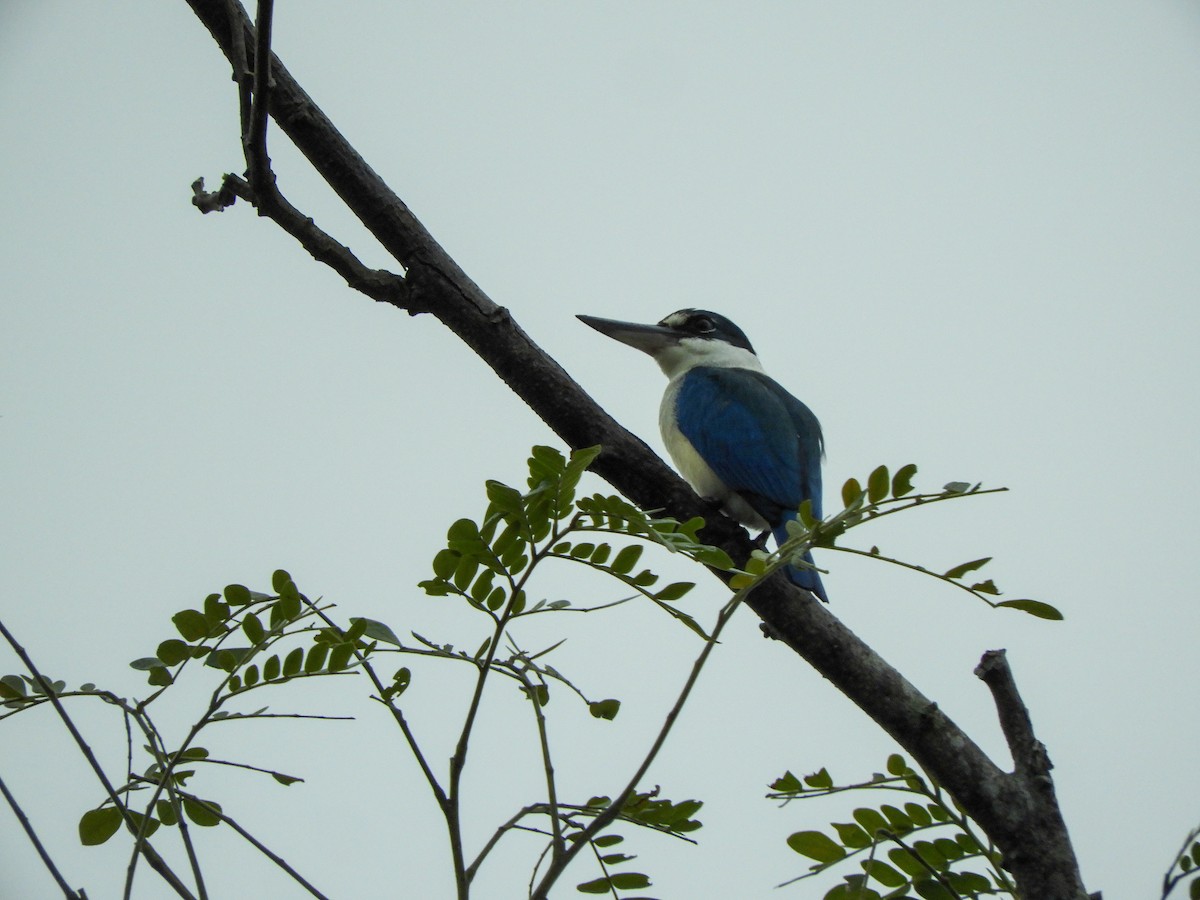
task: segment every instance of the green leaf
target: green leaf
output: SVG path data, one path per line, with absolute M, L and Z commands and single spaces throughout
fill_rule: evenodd
M 430 596 L 446 596 L 451 593 L 450 586 L 447 582 L 439 579 L 430 579 L 419 582 L 418 586 Z
M 912 479 L 917 471 L 917 465 L 909 463 L 903 466 L 895 473 L 892 482 L 892 496 L 899 498 L 909 493 L 913 490 Z
M 285 786 L 304 781 L 304 779 L 298 777 L 286 775 L 281 773 L 273 772 L 272 777 L 279 783 Z
M 501 482 L 493 480 L 485 481 L 486 495 L 497 511 L 508 520 L 520 520 L 524 518 L 522 496 L 519 491 Z
M 1064 618 L 1063 614 L 1051 604 L 1031 599 L 1017 599 L 998 602 L 995 606 L 1017 609 L 1042 619 L 1060 621 Z
M 248 612 L 243 616 L 242 623 L 242 628 L 246 636 L 254 646 L 261 643 L 265 635 L 265 630 L 259 618 L 253 613 Z
M 238 584 L 230 584 L 225 587 L 224 592 L 224 596 L 229 605 L 234 606 L 242 606 L 250 604 L 253 598 L 249 589 L 242 585 Z
M 856 823 L 832 823 L 832 827 L 837 831 L 839 839 L 844 847 L 856 849 L 868 847 L 874 842 L 869 834 Z
M 171 620 L 185 641 L 194 642 L 202 639 L 209 634 L 209 625 L 203 614 L 197 610 L 187 609 L 176 613 Z
M 974 855 L 982 852 L 982 848 L 973 836 L 964 832 L 955 835 L 955 840 L 966 854 Z
M 328 646 L 323 644 L 315 644 L 309 651 L 304 666 L 305 673 L 310 675 L 322 670 L 324 666 L 328 653 Z
M 361 618 L 355 618 L 350 620 L 350 627 L 346 629 L 343 635 L 343 641 L 356 644 L 363 636 L 368 626 L 368 620 Z
M 926 879 L 913 882 L 913 888 L 919 896 L 925 900 L 956 900 L 956 895 L 950 892 L 947 888 L 937 881 L 932 879 Z
M 391 696 L 397 696 L 405 691 L 410 684 L 412 675 L 411 670 L 407 667 L 401 667 L 393 674 L 393 683 Z
M 269 626 L 271 630 L 280 630 L 290 622 L 299 617 L 301 609 L 301 601 L 298 593 L 293 595 L 283 595 L 270 607 Z
M 367 638 L 396 646 L 402 646 L 401 642 L 389 626 L 381 622 L 371 619 L 360 619 L 367 623 L 362 633 Z M 357 618 L 351 618 L 350 622 L 355 625 L 361 620 Z
M 654 594 L 653 599 L 665 602 L 671 602 L 679 600 L 692 590 L 696 584 L 689 582 L 676 582 L 669 584 Z
M 604 877 L 577 885 L 577 891 L 588 894 L 604 894 L 620 890 L 640 889 L 651 886 L 651 881 L 646 875 L 639 873 L 619 873 Z
M 594 717 L 607 720 L 613 720 L 617 716 L 621 704 L 619 700 L 615 699 L 606 699 L 599 701 L 595 701 L 588 704 L 590 713 Z
M 825 834 L 818 831 L 801 831 L 790 835 L 787 839 L 787 844 L 796 852 L 822 863 L 830 863 L 835 862 L 845 857 L 845 850 Z
M 190 647 L 185 643 L 177 639 L 169 639 L 159 644 L 156 653 L 158 659 L 168 666 L 176 665 L 190 656 Z
M 195 824 L 202 827 L 212 827 L 220 824 L 222 818 L 217 814 L 221 812 L 221 805 L 212 801 L 201 801 L 185 796 L 182 800 L 185 815 Z
M 85 812 L 79 822 L 78 830 L 81 842 L 84 846 L 96 846 L 104 843 L 115 834 L 123 822 L 123 816 L 117 808 L 112 806 L 107 806 Z
M 26 696 L 25 682 L 19 676 L 10 674 L 0 677 L 0 697 L 7 699 L 18 699 Z
M 254 652 L 252 648 L 223 648 L 210 654 L 205 662 L 205 666 L 216 668 L 227 672 L 231 672 Z
M 175 810 L 170 801 L 165 799 L 161 799 L 156 802 L 155 807 L 156 815 L 163 825 L 170 826 L 175 826 L 178 822 L 178 818 Z
M 953 861 L 962 857 L 963 852 L 960 846 L 954 841 L 948 838 L 936 838 L 933 842 L 934 846 L 946 860 Z
M 641 545 L 634 544 L 622 548 L 617 554 L 609 568 L 615 573 L 626 575 L 633 569 L 642 555 L 643 549 Z
M 570 457 L 559 480 L 555 513 L 556 518 L 561 519 L 569 515 L 572 511 L 576 489 L 583 473 L 601 452 L 601 446 L 595 446 L 570 452 Z
M 823 900 L 882 900 L 881 895 L 869 888 L 864 887 L 864 881 L 863 876 L 847 875 L 844 883 L 837 885 L 825 894 Z
M 441 581 L 448 581 L 452 578 L 462 555 L 456 551 L 444 548 L 435 555 L 432 566 L 434 572 Z
M 852 477 L 846 480 L 842 488 L 842 498 L 844 507 L 849 507 L 859 500 L 863 495 L 863 490 L 858 480 Z
M 495 586 L 484 601 L 484 605 L 491 611 L 498 611 L 503 605 L 507 596 L 506 590 L 500 586 Z
M 796 793 L 803 790 L 803 786 L 799 778 L 789 770 L 769 785 L 770 790 L 783 793 Z
M 992 595 L 998 595 L 1001 593 L 991 578 L 985 581 L 976 583 L 970 586 L 970 590 L 980 593 Z
M 331 673 L 345 669 L 354 653 L 354 645 L 349 643 L 342 643 L 333 647 L 330 652 L 327 668 Z
M 933 843 L 929 841 L 918 841 L 912 846 L 919 857 L 930 867 L 940 872 L 945 870 L 948 866 L 948 862 L 945 858 Z
M 252 687 L 259 682 L 259 670 L 257 665 L 251 664 L 245 668 L 242 674 L 246 687 Z
M 149 671 L 164 668 L 165 664 L 161 660 L 156 657 L 143 657 L 130 662 L 130 667 L 136 670 L 143 671 Z
M 600 859 L 605 865 L 611 865 L 620 864 L 637 858 L 636 855 L 632 855 L 619 852 L 601 856 Z
M 962 896 L 976 896 L 982 893 L 992 892 L 993 886 L 989 878 L 971 871 L 963 872 L 947 872 L 944 876 L 952 888 Z
M 859 808 L 854 810 L 853 817 L 866 833 L 874 837 L 881 831 L 891 830 L 887 821 L 877 810 L 869 808 Z
M 215 633 L 215 631 L 229 616 L 230 609 L 229 605 L 221 600 L 219 595 L 211 594 L 205 598 L 203 613 L 210 626 L 210 634 Z
M 272 655 L 266 659 L 263 665 L 263 679 L 266 681 L 273 681 L 279 679 L 281 672 L 281 659 L 276 655 Z
M 613 846 L 624 841 L 623 836 L 611 833 L 602 835 L 594 839 L 592 843 L 597 847 L 602 848 Z
M 899 887 L 908 883 L 909 879 L 892 867 L 878 859 L 872 859 L 861 862 L 865 874 L 887 888 Z
M 833 787 L 833 780 L 826 768 L 823 767 L 816 772 L 804 777 L 804 783 L 812 788 L 823 790 Z
M 289 573 L 286 570 L 278 569 L 273 572 L 271 581 L 273 590 L 278 594 L 282 594 L 286 588 L 290 586 L 294 589 L 294 583 Z
M 963 494 L 969 492 L 971 487 L 970 483 L 954 481 L 956 482 L 950 482 L 944 485 L 944 492 L 948 494 Z
M 147 818 L 140 813 L 128 809 L 128 814 L 135 828 L 143 832 L 144 836 L 148 838 L 156 832 L 160 825 L 159 821 L 152 817 Z
M 923 876 L 928 874 L 928 870 L 919 859 L 907 850 L 902 848 L 897 848 L 889 851 L 888 856 L 892 863 L 899 869 L 911 877 Z
M 966 574 L 981 568 L 993 558 L 991 557 L 986 557 L 966 562 L 952 568 L 945 572 L 943 577 L 950 579 L 960 579 Z
M 648 569 L 644 569 L 630 580 L 634 586 L 643 587 L 648 587 L 658 581 L 658 576 Z
M 925 827 L 932 824 L 932 816 L 924 807 L 916 803 L 909 802 L 905 804 L 904 809 L 908 817 L 916 827 Z
M 886 804 L 880 807 L 880 811 L 884 814 L 891 825 L 893 830 L 902 834 L 912 830 L 913 826 L 912 820 L 903 812 L 895 806 Z
M 907 774 L 910 770 L 905 758 L 901 754 L 892 753 L 888 758 L 886 765 L 887 770 L 890 775 L 901 776 Z
M 465 592 L 477 573 L 480 565 L 478 558 L 464 555 L 460 558 L 452 579 L 453 585 L 461 591 Z
M 870 503 L 878 503 L 888 497 L 890 485 L 890 474 L 886 465 L 880 465 L 869 475 L 867 487 L 868 499 Z
M 284 677 L 291 677 L 299 674 L 303 662 L 304 652 L 303 647 L 295 647 L 289 652 L 284 660 L 282 673 Z

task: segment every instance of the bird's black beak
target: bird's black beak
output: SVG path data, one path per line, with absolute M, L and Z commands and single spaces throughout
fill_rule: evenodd
M 678 332 L 660 325 L 652 325 L 633 323 L 585 315 L 577 315 L 579 320 L 608 337 L 652 355 L 678 342 L 680 336 Z

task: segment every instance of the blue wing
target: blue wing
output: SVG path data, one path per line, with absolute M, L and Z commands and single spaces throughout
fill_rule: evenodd
M 820 425 L 812 411 L 765 374 L 747 369 L 696 367 L 685 376 L 676 401 L 677 426 L 712 470 L 729 488 L 743 497 L 774 529 L 806 499 L 812 501 L 814 515 L 821 517 L 821 486 L 820 463 L 823 447 Z
M 768 523 L 778 543 L 786 540 L 786 522 L 794 518 L 803 500 L 810 500 L 814 517 L 822 517 L 820 464 L 824 444 L 819 422 L 809 408 L 765 374 L 749 369 L 698 367 L 688 372 L 680 386 L 675 413 L 680 431 L 723 483 L 747 502 Z M 816 570 L 792 569 L 792 580 L 827 600 Z

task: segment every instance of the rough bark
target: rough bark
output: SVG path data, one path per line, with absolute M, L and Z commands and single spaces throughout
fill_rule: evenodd
M 410 312 L 432 314 L 473 350 L 571 447 L 603 446 L 592 469 L 641 508 L 662 508 L 681 519 L 699 515 L 714 519 L 704 531 L 705 539 L 744 561 L 753 547 L 745 531 L 712 511 L 641 441 L 618 424 L 522 331 L 508 310 L 493 303 L 449 257 L 395 193 L 381 180 L 293 79 L 277 58 L 273 57 L 269 115 L 404 270 L 403 277 L 367 269 L 290 206 L 264 211 L 305 245 L 321 244 L 325 258 L 357 290 Z M 1005 773 L 952 720 L 818 602 L 780 577 L 756 589 L 749 604 L 778 638 L 827 678 L 881 727 L 945 788 L 995 841 L 1026 900 L 1084 900 L 1087 896 L 1054 793 L 1046 751 L 1036 739 L 1003 656 L 986 656 L 977 673 L 992 689 L 1017 768 Z M 254 27 L 239 4 L 228 0 L 186 0 L 238 72 L 236 49 L 255 46 Z

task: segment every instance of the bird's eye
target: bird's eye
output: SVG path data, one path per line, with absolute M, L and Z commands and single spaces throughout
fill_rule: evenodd
M 691 329 L 696 333 L 710 333 L 715 331 L 715 323 L 710 317 L 702 316 L 692 320 L 691 325 Z

